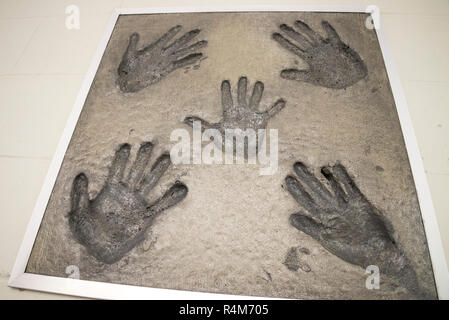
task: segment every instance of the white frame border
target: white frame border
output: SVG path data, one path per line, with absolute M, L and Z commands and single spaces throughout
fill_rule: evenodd
M 12 287 L 77 296 L 108 299 L 241 299 L 261 299 L 257 297 L 252 297 L 143 287 L 73 279 L 24 273 L 48 202 L 65 154 L 99 65 L 119 15 L 137 14 L 208 12 L 295 11 L 318 12 L 367 12 L 367 7 L 317 6 L 264 6 L 208 7 L 176 7 L 154 8 L 123 8 L 114 10 L 91 63 L 60 140 L 36 203 L 10 277 L 8 285 Z M 395 102 L 414 180 L 420 207 L 432 263 L 438 295 L 440 299 L 449 299 L 449 273 L 443 248 L 438 225 L 424 169 L 412 123 L 398 74 L 393 63 L 393 57 L 382 28 L 376 30 Z

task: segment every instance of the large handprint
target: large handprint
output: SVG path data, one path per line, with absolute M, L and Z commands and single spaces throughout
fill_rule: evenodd
M 124 172 L 130 153 L 131 146 L 127 143 L 120 146 L 110 167 L 107 181 L 95 199 L 90 200 L 88 193 L 88 180 L 85 174 L 81 173 L 74 179 L 71 196 L 71 211 L 69 215 L 69 224 L 72 232 L 77 240 L 86 247 L 90 254 L 94 255 L 97 259 L 105 263 L 110 264 L 119 260 L 128 252 L 144 239 L 147 229 L 159 213 L 183 200 L 187 194 L 188 190 L 186 186 L 180 182 L 176 182 L 167 192 L 153 204 L 148 204 L 145 198 L 157 183 L 159 179 L 169 167 L 171 163 L 169 155 L 165 154 L 158 158 L 147 176 L 141 179 L 147 166 L 153 146 L 149 141 L 141 145 L 134 162 L 125 180 Z
M 327 34 L 327 38 L 323 38 L 321 35 L 314 31 L 305 23 L 299 20 L 294 23 L 298 31 L 285 24 L 281 24 L 280 28 L 285 34 L 297 43 L 292 42 L 279 33 L 274 33 L 273 38 L 282 46 L 305 61 L 309 66 L 309 70 L 288 69 L 282 70 L 281 77 L 287 79 L 307 82 L 317 85 L 329 88 L 340 89 L 347 88 L 367 76 L 367 67 L 357 52 L 341 41 L 340 37 L 335 30 L 327 21 L 323 21 L 322 25 Z
M 203 130 L 211 128 L 219 130 L 222 135 L 225 135 L 225 130 L 234 130 L 234 134 L 238 135 L 239 130 L 253 129 L 257 134 L 257 129 L 265 129 L 269 119 L 281 111 L 285 106 L 285 100 L 279 99 L 269 108 L 264 111 L 260 112 L 259 107 L 264 89 L 264 84 L 258 80 L 254 85 L 253 91 L 249 101 L 247 97 L 247 77 L 241 77 L 238 82 L 237 97 L 236 103 L 233 102 L 230 83 L 227 79 L 221 83 L 221 97 L 223 113 L 223 117 L 221 121 L 212 124 L 196 116 L 189 116 L 184 119 L 184 123 L 192 126 L 195 121 L 200 122 Z
M 327 250 L 345 261 L 365 268 L 372 264 L 379 267 L 381 273 L 391 275 L 397 279 L 411 292 L 417 295 L 421 294 L 415 273 L 411 266 L 409 261 L 394 239 L 392 226 L 376 207 L 371 204 L 361 192 L 347 172 L 344 166 L 339 163 L 333 166 L 326 166 L 321 169 L 321 173 L 327 181 L 332 192 L 315 176 L 311 173 L 303 163 L 297 162 L 293 167 L 297 177 L 290 175 L 285 178 L 286 188 L 303 209 L 299 212 L 291 215 L 290 220 L 291 225 L 315 239 Z
M 200 33 L 200 29 L 190 31 L 180 38 L 170 44 L 167 43 L 183 28 L 179 25 L 172 28 L 158 40 L 142 49 L 137 49 L 137 45 L 139 40 L 139 33 L 134 33 L 130 36 L 129 43 L 118 69 L 118 81 L 120 88 L 123 92 L 136 92 L 146 87 L 159 81 L 165 76 L 176 69 L 196 63 L 203 57 L 202 53 L 195 52 L 199 49 L 207 45 L 207 41 L 199 41 L 189 46 L 185 46 Z

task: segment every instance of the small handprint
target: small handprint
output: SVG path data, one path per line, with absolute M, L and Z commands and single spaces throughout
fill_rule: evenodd
M 342 164 L 338 163 L 333 166 L 326 166 L 321 169 L 321 173 L 326 180 L 331 190 L 307 169 L 303 163 L 297 162 L 293 167 L 297 177 L 290 175 L 286 177 L 285 181 L 287 189 L 303 210 L 290 216 L 291 225 L 315 239 L 330 252 L 345 261 L 365 268 L 370 265 L 375 265 L 380 268 L 380 272 L 395 277 L 413 294 L 421 295 L 416 275 L 408 259 L 394 239 L 392 226 L 376 207 L 372 205 L 360 191 Z
M 296 30 L 285 24 L 280 25 L 281 32 L 296 42 L 292 42 L 279 33 L 274 33 L 273 38 L 282 46 L 305 61 L 309 66 L 308 70 L 288 69 L 282 70 L 281 77 L 287 79 L 308 82 L 312 84 L 329 88 L 340 89 L 347 88 L 367 76 L 367 67 L 357 52 L 341 41 L 340 37 L 332 26 L 326 21 L 322 21 L 323 28 L 327 33 L 327 38 L 324 38 L 319 34 L 313 30 L 305 23 L 299 20 L 295 22 Z
M 146 231 L 158 214 L 181 201 L 186 197 L 188 190 L 186 186 L 180 182 L 175 182 L 164 195 L 152 204 L 147 203 L 146 198 L 155 185 L 171 164 L 169 155 L 164 154 L 158 158 L 148 174 L 144 177 L 144 171 L 148 164 L 153 146 L 151 142 L 145 142 L 140 146 L 135 160 L 128 175 L 124 179 L 124 171 L 130 154 L 131 146 L 123 143 L 116 152 L 115 157 L 110 167 L 108 177 L 104 186 L 95 199 L 90 200 L 88 194 L 88 180 L 85 174 L 81 173 L 74 179 L 71 196 L 71 210 L 69 214 L 69 223 L 72 233 L 79 242 L 86 247 L 88 251 L 100 261 L 111 264 L 119 260 L 145 238 Z
M 285 100 L 279 99 L 269 108 L 264 111 L 260 112 L 259 107 L 264 89 L 264 84 L 258 80 L 254 85 L 253 91 L 249 101 L 247 97 L 247 77 L 241 77 L 238 82 L 237 97 L 237 101 L 234 103 L 232 98 L 230 82 L 226 80 L 221 83 L 221 97 L 223 113 L 223 117 L 221 121 L 212 124 L 196 116 L 189 116 L 184 119 L 184 123 L 193 126 L 194 121 L 199 121 L 203 130 L 210 129 L 210 128 L 219 130 L 222 135 L 225 135 L 225 130 L 243 130 L 252 129 L 257 133 L 257 129 L 266 129 L 267 121 L 281 111 L 285 106 Z
M 178 25 L 171 29 L 158 40 L 142 49 L 137 49 L 137 45 L 139 40 L 139 33 L 134 33 L 130 36 L 129 43 L 118 69 L 118 83 L 122 92 L 136 92 L 146 87 L 159 81 L 168 74 L 177 69 L 189 65 L 197 63 L 204 55 L 195 51 L 207 46 L 207 41 L 203 40 L 195 43 L 189 46 L 186 45 L 195 38 L 200 33 L 199 29 L 192 30 L 170 44 L 169 41 L 175 37 L 182 27 Z

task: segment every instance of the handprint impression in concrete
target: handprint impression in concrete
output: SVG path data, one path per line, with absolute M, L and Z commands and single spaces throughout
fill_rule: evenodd
M 88 194 L 88 180 L 85 174 L 81 173 L 74 179 L 71 196 L 71 210 L 69 214 L 69 223 L 71 231 L 79 243 L 86 247 L 91 254 L 104 263 L 111 264 L 119 260 L 128 252 L 144 239 L 147 230 L 151 225 L 155 217 L 166 209 L 180 202 L 186 197 L 188 190 L 186 186 L 180 182 L 173 184 L 166 193 L 153 204 L 148 204 L 146 198 L 155 185 L 171 164 L 169 155 L 164 154 L 158 158 L 148 174 L 144 177 L 144 171 L 148 164 L 153 146 L 151 142 L 146 142 L 141 145 L 133 164 L 128 175 L 124 179 L 124 171 L 130 154 L 131 146 L 123 143 L 116 152 L 115 157 L 110 167 L 108 177 L 104 186 L 95 199 L 90 200 Z
M 281 77 L 285 79 L 308 82 L 320 86 L 337 89 L 343 89 L 352 85 L 367 76 L 367 67 L 357 52 L 341 41 L 340 37 L 335 30 L 327 21 L 323 21 L 322 25 L 328 37 L 324 38 L 319 34 L 313 30 L 305 23 L 301 21 L 296 21 L 295 25 L 298 31 L 285 24 L 280 25 L 281 31 L 296 43 L 294 43 L 279 33 L 274 33 L 273 38 L 282 46 L 305 61 L 309 66 L 309 70 L 288 69 L 282 70 Z
M 223 120 L 212 124 L 196 116 L 189 116 L 184 119 L 184 122 L 192 127 L 194 122 L 198 121 L 201 125 L 202 130 L 211 129 L 216 129 L 220 132 L 222 136 L 226 136 L 226 131 L 231 131 L 237 136 L 245 134 L 245 130 L 250 129 L 257 133 L 259 129 L 265 129 L 267 125 L 268 120 L 277 114 L 285 107 L 285 103 L 284 99 L 279 99 L 269 108 L 264 111 L 260 112 L 259 107 L 264 89 L 264 84 L 259 81 L 255 82 L 251 97 L 248 100 L 247 93 L 247 77 L 240 77 L 237 90 L 237 100 L 234 104 L 231 92 L 231 86 L 228 80 L 223 81 L 221 85 L 221 97 L 223 113 Z M 258 150 L 258 140 L 245 142 L 245 150 L 248 150 L 248 143 L 256 143 L 252 150 Z M 243 136 L 240 140 L 239 141 L 245 140 Z M 265 138 L 263 137 L 256 137 L 259 139 Z M 222 144 L 217 147 L 222 147 Z
M 302 208 L 302 210 L 289 216 L 291 225 L 315 239 L 327 250 L 345 261 L 365 268 L 370 265 L 375 265 L 379 267 L 381 273 L 387 274 L 399 280 L 414 295 L 423 296 L 414 271 L 408 259 L 394 239 L 392 226 L 376 207 L 371 204 L 358 188 L 346 170 L 344 166 L 339 163 L 333 166 L 326 166 L 321 169 L 321 173 L 328 183 L 332 192 L 315 176 L 311 173 L 303 163 L 297 162 L 293 167 L 297 177 L 290 175 L 285 178 L 286 188 Z
M 183 36 L 170 44 L 167 43 L 175 37 L 182 27 L 178 25 L 171 29 L 158 40 L 142 49 L 137 49 L 137 45 L 139 40 L 139 33 L 134 33 L 130 36 L 129 43 L 118 69 L 118 83 L 122 92 L 136 92 L 146 87 L 159 81 L 168 74 L 177 69 L 189 65 L 197 63 L 204 55 L 196 51 L 206 46 L 208 41 L 203 40 L 195 43 L 189 46 L 185 46 L 201 32 L 197 29 L 188 32 Z

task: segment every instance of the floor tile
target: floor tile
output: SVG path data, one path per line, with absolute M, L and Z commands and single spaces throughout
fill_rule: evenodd
M 70 30 L 65 27 L 65 17 L 55 17 L 43 19 L 30 42 L 26 50 L 20 58 L 15 66 L 12 70 L 12 73 L 27 74 L 76 74 L 83 75 L 86 73 L 101 38 L 105 30 L 110 14 L 82 16 L 80 22 L 80 30 Z
M 444 251 L 445 249 L 446 260 L 449 264 L 449 233 L 447 229 L 449 225 L 449 203 L 448 199 L 449 181 L 449 175 L 435 174 L 427 174 L 428 181 L 437 218 L 443 243 Z
M 449 1 L 443 0 L 424 1 L 416 0 L 397 0 L 393 1 L 389 0 L 340 0 L 334 3 L 327 0 L 304 0 L 300 1 L 294 0 L 272 1 L 266 0 L 250 0 L 245 1 L 233 0 L 224 2 L 220 0 L 208 0 L 210 1 L 199 0 L 189 1 L 188 4 L 183 0 L 158 1 L 150 0 L 124 0 L 121 7 L 128 8 L 144 8 L 153 7 L 184 6 L 238 6 L 271 5 L 298 6 L 302 5 L 307 6 L 326 6 L 330 5 L 339 6 L 362 7 L 373 5 L 379 6 L 381 12 L 388 13 L 426 14 L 439 15 L 449 15 Z
M 0 76 L 0 156 L 13 156 L 47 158 L 52 157 L 74 103 L 83 79 L 83 76 Z
M 424 163 L 425 168 L 428 173 L 442 173 L 449 174 L 449 82 L 437 83 L 439 82 L 419 82 L 405 81 L 403 85 L 409 109 L 412 119 L 420 150 Z
M 82 299 L 75 297 L 48 293 L 28 290 L 22 290 L 14 288 L 7 287 L 8 282 L 8 278 L 2 277 L 0 280 L 0 299 L 11 300 L 21 299 L 24 300 L 49 300 Z
M 1 45 L 0 56 L 0 75 L 10 73 L 21 56 L 24 52 L 39 24 L 40 20 L 38 19 L 0 19 L 0 41 Z
M 52 0 L 41 0 L 37 1 L 29 0 L 2 0 L 0 3 L 0 18 L 44 17 L 57 16 L 64 16 L 65 14 L 66 7 L 70 5 L 75 5 L 79 7 L 80 13 L 81 15 L 88 14 L 110 13 L 115 8 L 120 6 L 122 0 L 97 0 L 93 1 L 85 0 L 60 0 L 56 1 Z
M 449 50 L 449 17 L 435 17 L 429 16 L 385 14 L 382 18 L 381 27 L 384 28 L 390 47 L 392 48 L 394 61 L 398 69 L 401 80 L 444 81 L 449 81 L 449 59 L 447 58 Z
M 8 277 L 12 268 L 29 220 L 49 166 L 50 161 L 46 160 L 15 158 L 6 158 L 0 157 L 0 175 L 2 178 L 0 181 L 0 193 L 2 197 L 0 204 L 0 233 L 2 237 L 0 244 L 1 259 L 0 260 L 0 276 L 4 277 Z

